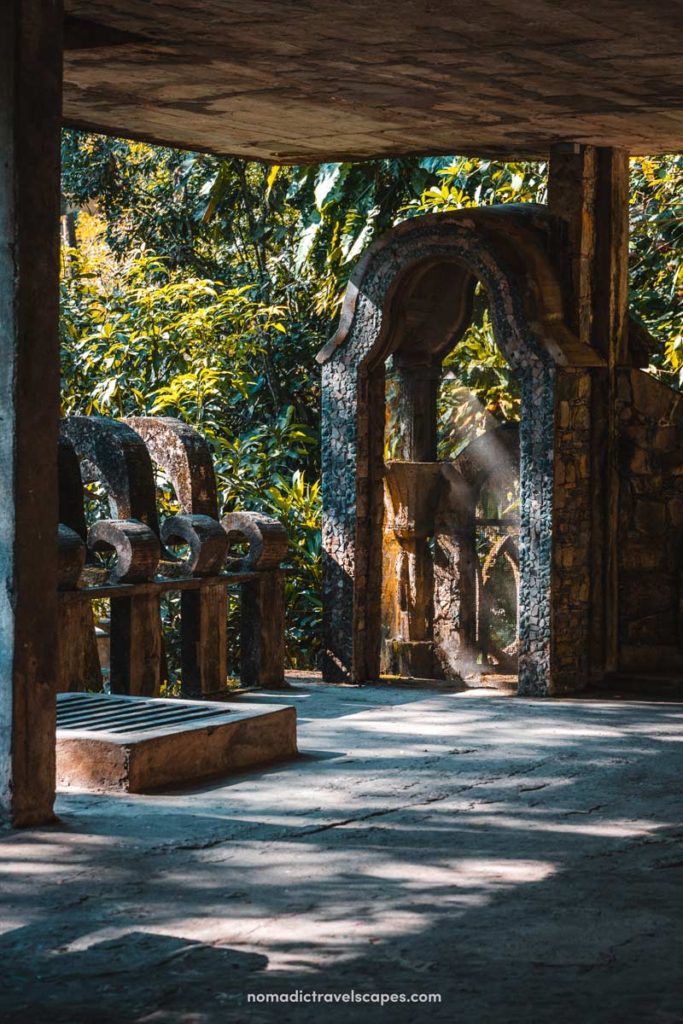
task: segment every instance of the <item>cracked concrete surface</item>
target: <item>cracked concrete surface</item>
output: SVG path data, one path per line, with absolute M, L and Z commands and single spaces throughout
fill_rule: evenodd
M 454 694 L 387 688 L 328 687 L 305 680 L 286 697 L 299 709 L 300 760 L 198 787 L 142 797 L 63 794 L 58 801 L 59 823 L 51 828 L 7 834 L 0 845 L 3 884 L 1 1021 L 198 1024 L 341 1021 L 456 1021 L 468 1024 L 644 1021 L 665 1024 L 683 1020 L 681 944 L 681 706 L 664 703 L 591 701 L 530 701 L 473 691 Z M 439 993 L 441 1004 L 248 1004 L 247 993 L 353 991 L 364 993 Z M 282 693 L 257 699 L 281 704 Z

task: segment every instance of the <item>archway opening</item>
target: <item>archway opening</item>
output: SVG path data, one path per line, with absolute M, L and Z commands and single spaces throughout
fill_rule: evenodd
M 519 420 L 521 403 L 519 386 L 494 338 L 486 292 L 464 268 L 453 263 L 434 267 L 418 276 L 423 309 L 432 309 L 429 326 L 422 320 L 417 331 L 410 285 L 404 291 L 401 311 L 395 310 L 399 341 L 391 345 L 383 366 L 385 410 L 383 464 L 384 508 L 381 535 L 381 675 L 443 679 L 515 683 L 517 672 L 519 580 Z
M 519 385 L 519 693 L 541 696 L 569 686 L 585 685 L 591 602 L 590 587 L 579 582 L 581 569 L 591 557 L 591 506 L 589 462 L 591 367 L 605 366 L 600 356 L 574 336 L 565 323 L 560 279 L 548 252 L 559 226 L 543 209 L 507 206 L 420 217 L 402 223 L 373 245 L 362 259 L 347 290 L 338 331 L 317 357 L 322 364 L 322 423 L 325 678 L 366 682 L 381 675 L 383 646 L 382 609 L 387 602 L 381 587 L 390 579 L 395 591 L 392 607 L 415 603 L 418 623 L 429 617 L 430 603 L 414 591 L 420 565 L 433 568 L 435 590 L 443 576 L 452 593 L 441 605 L 455 609 L 433 627 L 450 631 L 448 643 L 460 658 L 463 641 L 472 638 L 472 623 L 460 620 L 454 610 L 466 608 L 459 592 L 476 573 L 476 557 L 462 541 L 471 525 L 454 500 L 468 483 L 454 468 L 438 461 L 438 433 L 426 417 L 411 416 L 391 470 L 385 456 L 385 362 L 390 355 L 401 378 L 401 405 L 419 407 L 419 396 L 438 391 L 442 363 L 471 322 L 476 281 L 485 288 L 495 339 Z M 393 577 L 383 571 L 383 534 L 389 527 L 405 556 Z M 433 538 L 417 521 L 437 490 L 445 500 L 435 503 Z M 572 473 L 571 489 L 557 487 L 565 471 Z M 412 513 L 401 492 L 416 499 Z M 435 476 L 442 478 L 440 488 L 431 488 Z M 433 542 L 432 561 L 424 553 Z

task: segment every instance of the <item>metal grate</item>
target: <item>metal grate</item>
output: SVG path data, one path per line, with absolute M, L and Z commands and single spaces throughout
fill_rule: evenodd
M 207 720 L 219 717 L 224 718 L 231 713 L 229 708 L 212 706 L 207 707 L 197 703 L 179 701 L 172 699 L 164 700 L 126 697 L 102 694 L 65 693 L 58 695 L 57 708 L 57 729 L 62 730 L 116 733 L 138 732 L 194 723 L 201 724 Z

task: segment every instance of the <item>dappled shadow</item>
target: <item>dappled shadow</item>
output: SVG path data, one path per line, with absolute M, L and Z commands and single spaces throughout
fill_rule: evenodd
M 301 749 L 334 752 L 207 787 L 139 798 L 68 796 L 58 803 L 62 821 L 56 828 L 14 835 L 0 845 L 6 912 L 0 954 L 11 983 L 3 1000 L 7 1020 L 34 1020 L 46 1005 L 52 1021 L 263 1022 L 337 1020 L 508 1022 L 677 1021 L 679 878 L 681 863 L 678 795 L 681 707 L 670 705 L 541 702 L 449 695 L 364 694 L 354 715 L 340 703 L 335 714 L 316 717 L 316 706 L 347 699 L 348 690 L 308 689 L 310 714 L 301 731 Z M 247 992 L 342 991 L 438 992 L 441 1006 L 247 1005 Z
M 5 955 L 16 956 L 16 968 L 3 978 L 3 1006 L 0 1010 L 0 1020 L 93 1020 L 119 1022 L 131 1004 L 127 994 L 135 984 L 135 1002 L 139 1005 L 151 1005 L 162 1011 L 165 1003 L 173 1002 L 179 997 L 188 1010 L 216 994 L 208 988 L 211 978 L 220 993 L 237 985 L 247 984 L 249 975 L 268 966 L 266 956 L 189 941 L 160 934 L 118 929 L 119 935 L 99 941 L 67 944 L 50 955 L 44 949 L 42 927 L 30 925 L 12 933 L 11 941 L 4 943 Z M 94 991 L 100 994 L 100 1003 L 93 1000 Z

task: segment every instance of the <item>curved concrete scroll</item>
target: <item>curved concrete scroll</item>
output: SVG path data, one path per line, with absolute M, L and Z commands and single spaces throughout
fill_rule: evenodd
M 161 550 L 159 539 L 149 527 L 136 520 L 104 520 L 93 524 L 88 533 L 88 547 L 93 551 L 113 549 L 117 557 L 110 578 L 112 582 L 123 583 L 141 583 L 153 579 L 160 559 Z
M 222 526 L 214 519 L 205 515 L 179 515 L 168 518 L 163 524 L 161 536 L 164 545 L 172 545 L 178 543 L 189 544 L 190 554 L 183 564 L 187 575 L 208 576 L 220 573 L 225 563 L 229 545 L 229 540 Z
M 183 421 L 169 417 L 129 417 L 123 421 L 141 436 L 153 460 L 164 470 L 173 485 L 182 513 L 207 516 L 218 520 L 217 490 L 211 450 L 205 438 Z
M 84 508 L 83 485 L 78 456 L 72 442 L 65 436 L 64 421 L 61 422 L 58 449 L 58 486 L 59 508 L 59 522 L 76 532 L 85 543 L 87 537 L 87 529 Z
M 142 437 L 124 422 L 102 417 L 73 416 L 62 421 L 63 436 L 72 444 L 80 459 L 90 466 L 95 477 L 101 479 L 106 486 L 113 513 L 119 520 L 138 520 L 159 537 L 159 523 L 156 502 L 156 492 L 152 462 Z
M 227 514 L 222 521 L 222 526 L 226 533 L 230 545 L 245 539 L 250 544 L 247 555 L 241 558 L 231 557 L 228 550 L 227 566 L 235 570 L 260 570 L 277 569 L 288 552 L 288 536 L 285 528 L 277 519 L 255 512 L 240 512 Z
M 86 546 L 84 541 L 77 532 L 60 522 L 58 526 L 58 590 L 71 590 L 75 588 L 85 564 L 86 554 Z

